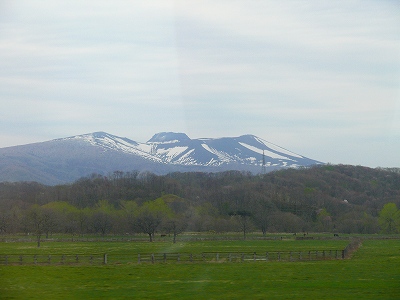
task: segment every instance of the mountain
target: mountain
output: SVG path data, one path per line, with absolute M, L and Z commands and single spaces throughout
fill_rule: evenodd
M 177 171 L 183 172 L 190 171 L 215 172 L 229 170 L 249 171 L 253 173 L 260 173 L 264 167 L 266 171 L 282 168 L 307 166 L 322 163 L 315 160 L 299 155 L 253 135 L 245 135 L 237 137 L 191 139 L 184 133 L 163 132 L 156 134 L 144 144 L 126 138 L 120 137 L 103 132 L 96 132 L 87 134 L 57 139 L 45 142 L 4 148 L 0 148 L 0 181 L 35 181 L 47 184 L 57 184 L 71 182 L 94 173 L 106 175 L 117 170 L 122 171 L 128 171 L 137 170 L 142 172 L 147 171 L 157 174 L 165 174 Z

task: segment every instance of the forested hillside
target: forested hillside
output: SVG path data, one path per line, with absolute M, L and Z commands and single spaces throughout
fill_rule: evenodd
M 378 221 L 379 214 L 385 204 L 390 202 L 400 207 L 400 174 L 392 170 L 374 169 L 359 166 L 337 165 L 326 165 L 300 169 L 288 169 L 255 176 L 249 173 L 234 171 L 218 173 L 174 173 L 163 176 L 158 176 L 151 173 L 127 172 L 115 172 L 106 177 L 94 174 L 67 185 L 47 186 L 32 182 L 0 183 L 0 233 L 32 232 L 41 233 L 63 232 L 73 234 L 96 233 L 100 234 L 145 232 L 151 237 L 156 232 L 177 234 L 182 231 L 241 231 L 245 234 L 250 231 L 275 232 L 299 232 L 318 231 L 344 233 L 375 233 L 382 229 Z

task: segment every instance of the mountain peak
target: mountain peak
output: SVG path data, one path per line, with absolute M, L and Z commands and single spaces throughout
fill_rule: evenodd
M 256 173 L 284 168 L 314 165 L 322 163 L 297 154 L 250 134 L 234 137 L 190 139 L 185 133 L 164 132 L 156 133 L 147 143 L 139 143 L 124 137 L 117 136 L 101 131 L 54 140 L 53 141 L 0 149 L 0 181 L 33 180 L 51 184 L 74 180 L 92 173 L 103 174 L 117 170 L 124 171 L 137 170 L 141 172 L 149 171 L 158 174 L 165 174 L 171 172 L 217 172 L 227 170 L 238 170 Z
M 101 137 L 109 136 L 111 135 L 107 133 L 102 131 L 97 131 L 99 132 L 94 132 L 90 134 L 94 137 L 100 138 Z
M 163 132 L 155 134 L 149 141 L 148 139 L 148 143 L 166 143 L 171 142 L 169 143 L 180 141 L 180 142 L 184 141 L 188 141 L 191 139 L 184 133 L 164 132 Z

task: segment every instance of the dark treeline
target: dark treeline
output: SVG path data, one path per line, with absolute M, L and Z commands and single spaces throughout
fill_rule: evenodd
M 385 203 L 395 203 L 399 208 L 400 200 L 400 174 L 391 170 L 375 169 L 359 166 L 337 165 L 324 165 L 310 168 L 281 170 L 261 175 L 254 175 L 246 172 L 232 171 L 217 173 L 173 173 L 161 176 L 146 172 L 123 172 L 117 171 L 105 176 L 94 174 L 70 184 L 51 186 L 46 186 L 34 182 L 0 183 L 0 233 L 33 232 L 40 235 L 55 232 L 62 232 L 74 234 L 93 233 L 105 234 L 116 233 L 146 232 L 151 239 L 155 232 L 174 233 L 175 235 L 182 231 L 242 231 L 244 235 L 249 231 L 276 232 L 303 232 L 314 231 L 356 233 L 374 233 L 380 231 L 378 216 Z

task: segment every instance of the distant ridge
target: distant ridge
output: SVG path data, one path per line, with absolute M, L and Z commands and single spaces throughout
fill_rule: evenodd
M 4 148 L 0 148 L 0 181 L 35 181 L 46 184 L 57 184 L 71 182 L 94 173 L 105 175 L 116 170 L 123 171 L 148 171 L 157 174 L 164 174 L 177 171 L 184 172 L 192 171 L 213 172 L 232 170 L 249 171 L 253 173 L 259 173 L 264 169 L 268 171 L 284 168 L 295 168 L 323 163 L 292 152 L 251 134 L 235 137 L 190 139 L 185 133 L 163 132 L 157 133 L 145 143 L 141 143 L 104 132 L 94 132 L 65 138 L 61 138 L 45 142 Z M 263 169 L 263 158 L 265 162 Z

